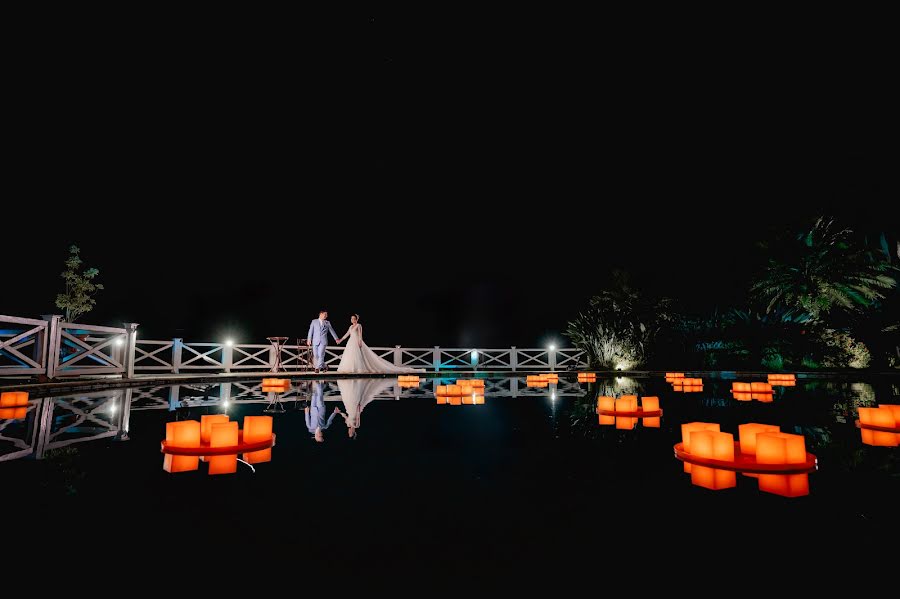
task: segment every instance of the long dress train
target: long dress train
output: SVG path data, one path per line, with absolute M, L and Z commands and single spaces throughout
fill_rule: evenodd
M 404 373 L 423 372 L 425 370 L 408 367 L 397 366 L 379 357 L 364 343 L 359 343 L 359 325 L 351 325 L 347 344 L 337 370 L 338 373 L 395 373 L 400 374 Z

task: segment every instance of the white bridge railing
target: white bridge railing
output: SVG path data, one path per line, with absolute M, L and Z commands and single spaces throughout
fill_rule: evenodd
M 137 323 L 127 323 L 121 328 L 63 322 L 59 315 L 48 315 L 39 320 L 0 315 L 0 376 L 11 375 L 45 376 L 50 379 L 63 376 L 116 375 L 131 378 L 136 374 L 270 372 L 279 360 L 284 372 L 298 372 L 310 369 L 310 355 L 305 345 L 288 345 L 281 347 L 279 356 L 271 344 L 234 344 L 203 342 L 186 342 L 182 339 L 162 340 L 137 340 Z M 371 348 L 377 355 L 397 366 L 406 366 L 434 372 L 461 370 L 500 371 L 551 371 L 587 367 L 584 352 L 570 348 L 551 349 L 519 348 L 411 348 L 396 346 Z M 337 369 L 344 347 L 336 346 L 326 349 L 326 363 L 331 370 Z

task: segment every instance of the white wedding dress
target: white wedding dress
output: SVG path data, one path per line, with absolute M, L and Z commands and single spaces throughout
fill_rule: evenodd
M 364 343 L 360 343 L 359 324 L 350 326 L 346 347 L 337 370 L 338 373 L 383 373 L 396 374 L 419 372 L 424 372 L 424 370 L 409 367 L 397 366 L 379 357 Z

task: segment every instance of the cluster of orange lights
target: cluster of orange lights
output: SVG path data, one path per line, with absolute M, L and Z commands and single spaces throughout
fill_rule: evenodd
M 591 383 L 596 382 L 596 373 L 591 373 L 579 372 L 577 376 L 579 383 Z
M 604 426 L 615 425 L 616 429 L 633 430 L 640 418 L 644 427 L 651 428 L 660 428 L 662 411 L 659 406 L 659 398 L 654 396 L 646 396 L 641 398 L 641 406 L 637 406 L 638 400 L 637 395 L 624 395 L 618 398 L 603 396 L 597 398 L 597 412 L 599 416 L 599 424 Z
M 721 432 L 719 423 L 694 422 L 682 424 L 682 442 L 675 446 L 675 456 L 684 462 L 684 471 L 691 474 L 692 484 L 712 490 L 718 490 L 736 487 L 736 472 L 758 479 L 759 490 L 787 497 L 796 497 L 809 495 L 808 473 L 816 469 L 816 457 L 806 452 L 805 439 L 802 435 L 782 433 L 777 425 L 751 423 L 739 425 L 739 442 L 735 444 L 733 434 Z
M 4 392 L 0 393 L 0 419 L 14 420 L 19 419 L 24 419 L 27 414 L 27 408 L 29 396 L 28 392 L 22 391 L 13 391 L 9 392 Z
M 237 468 L 237 453 L 243 453 L 243 460 L 250 464 L 271 462 L 271 448 L 274 444 L 275 436 L 272 431 L 272 416 L 245 416 L 241 431 L 236 421 L 230 421 L 227 414 L 201 415 L 201 421 L 191 420 L 166 423 L 166 439 L 162 443 L 162 451 L 165 455 L 163 469 L 172 473 L 198 470 L 200 460 L 208 463 L 210 475 L 235 473 Z
M 880 404 L 875 408 L 858 408 L 859 419 L 855 424 L 860 428 L 863 443 L 871 446 L 894 447 L 900 446 L 900 405 Z
M 676 372 L 667 372 L 665 378 L 666 382 L 673 384 L 673 392 L 699 392 L 703 391 L 703 383 L 702 378 L 691 378 L 685 377 L 684 373 Z
M 291 385 L 290 379 L 268 378 L 263 378 L 262 383 L 262 391 L 268 393 L 268 392 L 285 393 L 290 389 Z
M 557 373 L 545 373 L 547 374 L 527 375 L 526 380 L 526 386 L 533 388 L 545 388 L 552 384 L 558 384 L 559 378 Z
M 733 382 L 731 391 L 734 398 L 739 401 L 745 401 L 756 400 L 761 402 L 768 403 L 773 401 L 773 391 L 771 383 L 761 382 Z
M 420 377 L 416 375 L 400 375 L 398 378 L 398 385 L 402 388 L 411 388 L 418 387 L 420 383 Z
M 768 381 L 771 385 L 780 386 L 796 386 L 796 376 L 793 374 L 785 374 L 783 373 L 779 374 L 768 374 Z
M 450 405 L 483 405 L 485 402 L 484 394 L 485 388 L 483 379 L 457 379 L 456 384 L 448 385 L 441 385 L 437 386 L 435 392 L 437 404 Z

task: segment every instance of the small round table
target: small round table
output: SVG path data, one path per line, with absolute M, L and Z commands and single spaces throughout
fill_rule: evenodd
M 270 371 L 274 373 L 285 370 L 282 365 L 281 353 L 284 346 L 288 339 L 287 337 L 267 337 L 267 339 L 271 344 L 274 350 L 275 354 L 273 365 Z

